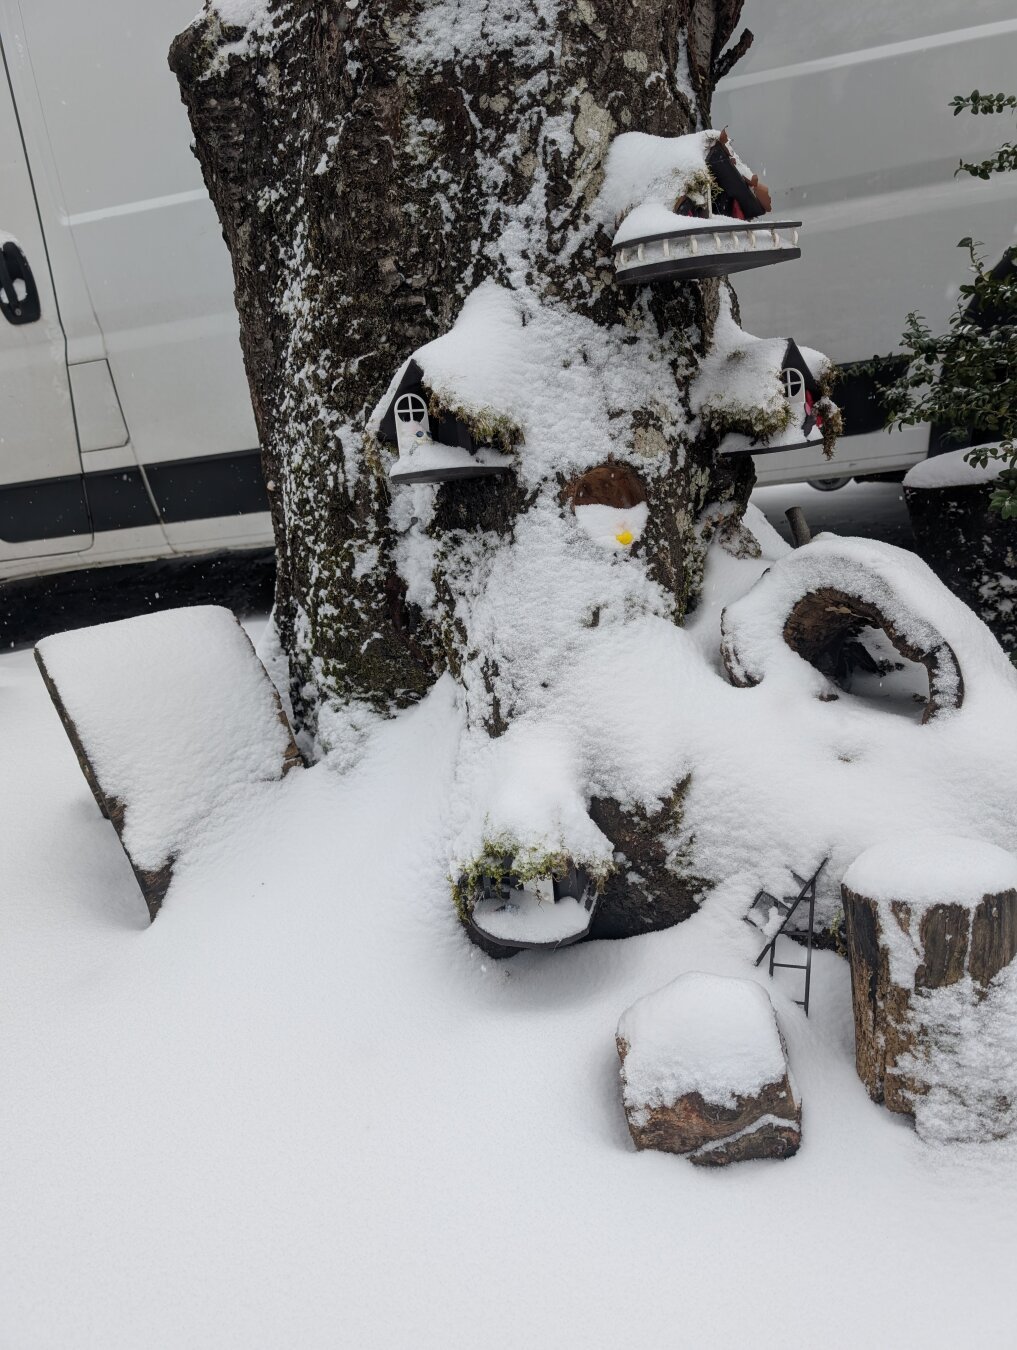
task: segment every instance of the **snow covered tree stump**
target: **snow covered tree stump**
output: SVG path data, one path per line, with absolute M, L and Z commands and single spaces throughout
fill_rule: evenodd
M 885 843 L 866 850 L 848 869 L 842 883 L 856 1035 L 856 1068 L 872 1099 L 897 1112 L 914 1115 L 923 1136 L 940 1139 L 998 1137 L 1014 1128 L 1017 1105 L 1017 967 L 1011 964 L 1017 951 L 1017 860 L 1012 854 L 985 842 L 931 834 L 901 844 Z
M 154 920 L 169 887 L 175 860 L 207 819 L 221 809 L 238 790 L 255 783 L 279 779 L 302 762 L 277 694 L 243 629 L 228 609 L 205 606 L 163 612 L 48 637 L 35 648 L 36 662 L 101 813 L 113 823 Z
M 630 1132 L 637 1149 L 652 1149 L 682 1154 L 698 1165 L 715 1166 L 758 1158 L 785 1158 L 798 1151 L 801 1132 L 801 1105 L 788 1063 L 783 1040 L 767 992 L 754 982 L 692 972 L 636 1002 L 621 1016 L 616 1039 L 621 1065 L 624 1104 Z

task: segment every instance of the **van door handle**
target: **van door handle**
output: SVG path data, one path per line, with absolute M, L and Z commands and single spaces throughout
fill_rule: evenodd
M 15 240 L 8 239 L 0 248 L 0 310 L 9 323 L 16 325 L 32 323 L 40 319 L 41 309 L 39 295 L 32 271 L 24 252 Z

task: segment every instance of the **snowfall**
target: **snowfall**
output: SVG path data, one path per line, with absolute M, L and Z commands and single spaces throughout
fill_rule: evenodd
M 451 909 L 446 874 L 461 720 L 454 684 L 444 678 L 422 704 L 369 731 L 358 765 L 343 774 L 327 764 L 217 794 L 198 815 L 161 912 L 152 926 L 126 858 L 91 795 L 28 649 L 0 657 L 3 829 L 0 1147 L 0 1344 L 13 1350 L 275 1350 L 364 1347 L 952 1346 L 1013 1343 L 1012 1272 L 1017 1223 L 1017 1142 L 935 1144 L 870 1100 L 854 1071 L 849 966 L 829 950 L 815 953 L 809 1018 L 799 1007 L 801 973 L 754 967 L 764 936 L 743 919 L 759 887 L 793 888 L 788 868 L 811 869 L 829 852 L 826 908 L 836 903 L 836 882 L 864 847 L 929 829 L 975 837 L 1011 850 L 1015 683 L 972 616 L 930 589 L 917 562 L 903 583 L 956 647 L 968 688 L 964 706 L 923 726 L 911 694 L 870 688 L 821 703 L 810 672 L 787 675 L 774 652 L 758 688 L 733 689 L 719 670 L 720 614 L 788 551 L 756 514 L 763 558 L 740 561 L 714 551 L 703 605 L 690 629 L 632 649 L 652 656 L 645 670 L 625 661 L 622 631 L 609 677 L 666 712 L 661 740 L 686 744 L 697 766 L 691 812 L 719 881 L 695 917 L 668 931 L 493 961 L 468 942 Z M 626 1125 L 614 1034 L 630 1006 L 688 972 L 755 980 L 771 995 L 803 1105 L 803 1145 L 795 1158 L 702 1171 L 678 1156 L 634 1150 Z M 196 803 L 217 780 L 207 762 L 192 770 Z M 850 544 L 869 560 L 888 545 Z

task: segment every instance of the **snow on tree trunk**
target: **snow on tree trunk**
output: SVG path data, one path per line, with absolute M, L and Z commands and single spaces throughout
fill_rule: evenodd
M 846 871 L 842 887 L 854 1008 L 857 1070 L 871 1097 L 896 1112 L 914 1115 L 920 1134 L 935 1141 L 1000 1137 L 1017 1127 L 1017 966 L 1017 862 L 1009 852 L 981 841 L 932 834 L 870 847 Z
M 726 430 L 746 430 L 745 412 L 718 413 L 716 387 L 693 388 L 726 292 L 717 280 L 623 289 L 615 281 L 609 246 L 620 214 L 655 194 L 670 208 L 683 191 L 703 190 L 706 137 L 671 140 L 708 126 L 711 89 L 735 53 L 722 54 L 739 18 L 742 0 L 679 0 L 678 4 L 483 0 L 328 4 L 299 0 L 206 0 L 205 10 L 173 43 L 170 58 L 192 121 L 198 156 L 232 256 L 242 340 L 271 499 L 279 565 L 274 619 L 288 661 L 294 715 L 321 751 L 342 759 L 367 715 L 415 702 L 445 669 L 460 683 L 467 721 L 452 873 L 464 918 L 482 874 L 510 864 L 517 879 L 581 867 L 600 884 L 616 872 L 611 931 L 643 931 L 689 914 L 699 882 L 676 880 L 650 917 L 624 922 L 663 857 L 679 879 L 681 777 L 661 784 L 650 801 L 630 805 L 623 765 L 605 771 L 577 729 L 579 673 L 605 656 L 603 632 L 648 616 L 676 625 L 695 604 L 710 536 L 736 536 L 752 479 L 751 458 L 714 455 Z M 421 371 L 431 419 L 454 418 L 473 440 L 511 457 L 512 473 L 430 486 L 397 486 L 386 478 L 393 457 L 378 433 L 411 355 Z M 614 464 L 637 483 L 620 508 L 595 474 Z M 612 143 L 638 132 L 609 165 Z M 587 812 L 591 797 L 599 799 L 598 829 Z

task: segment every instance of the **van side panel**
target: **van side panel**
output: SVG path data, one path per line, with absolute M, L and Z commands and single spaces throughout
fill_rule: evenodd
M 171 38 L 194 17 L 195 0 L 104 0 L 98 5 L 61 4 L 59 25 L 38 6 L 23 6 L 21 11 L 59 201 L 60 225 L 73 242 L 133 447 L 143 469 L 171 462 L 174 482 L 184 476 L 196 515 L 184 521 L 172 511 L 162 519 L 173 546 L 189 549 L 270 543 L 271 531 L 264 490 L 255 501 L 249 488 L 250 466 L 257 463 L 258 442 L 240 350 L 229 257 L 190 146 L 190 128 L 166 59 Z M 224 463 L 238 463 L 237 492 L 228 510 L 223 490 Z M 154 472 L 150 477 L 156 502 L 155 482 L 167 477 Z
M 38 319 L 17 324 L 0 314 L 0 569 L 8 560 L 85 551 L 92 542 L 92 530 L 82 483 L 80 459 L 66 361 L 66 349 L 32 182 L 7 73 L 7 64 L 0 44 L 0 246 L 20 250 L 27 262 L 38 298 Z M 25 281 L 15 283 L 28 294 Z

